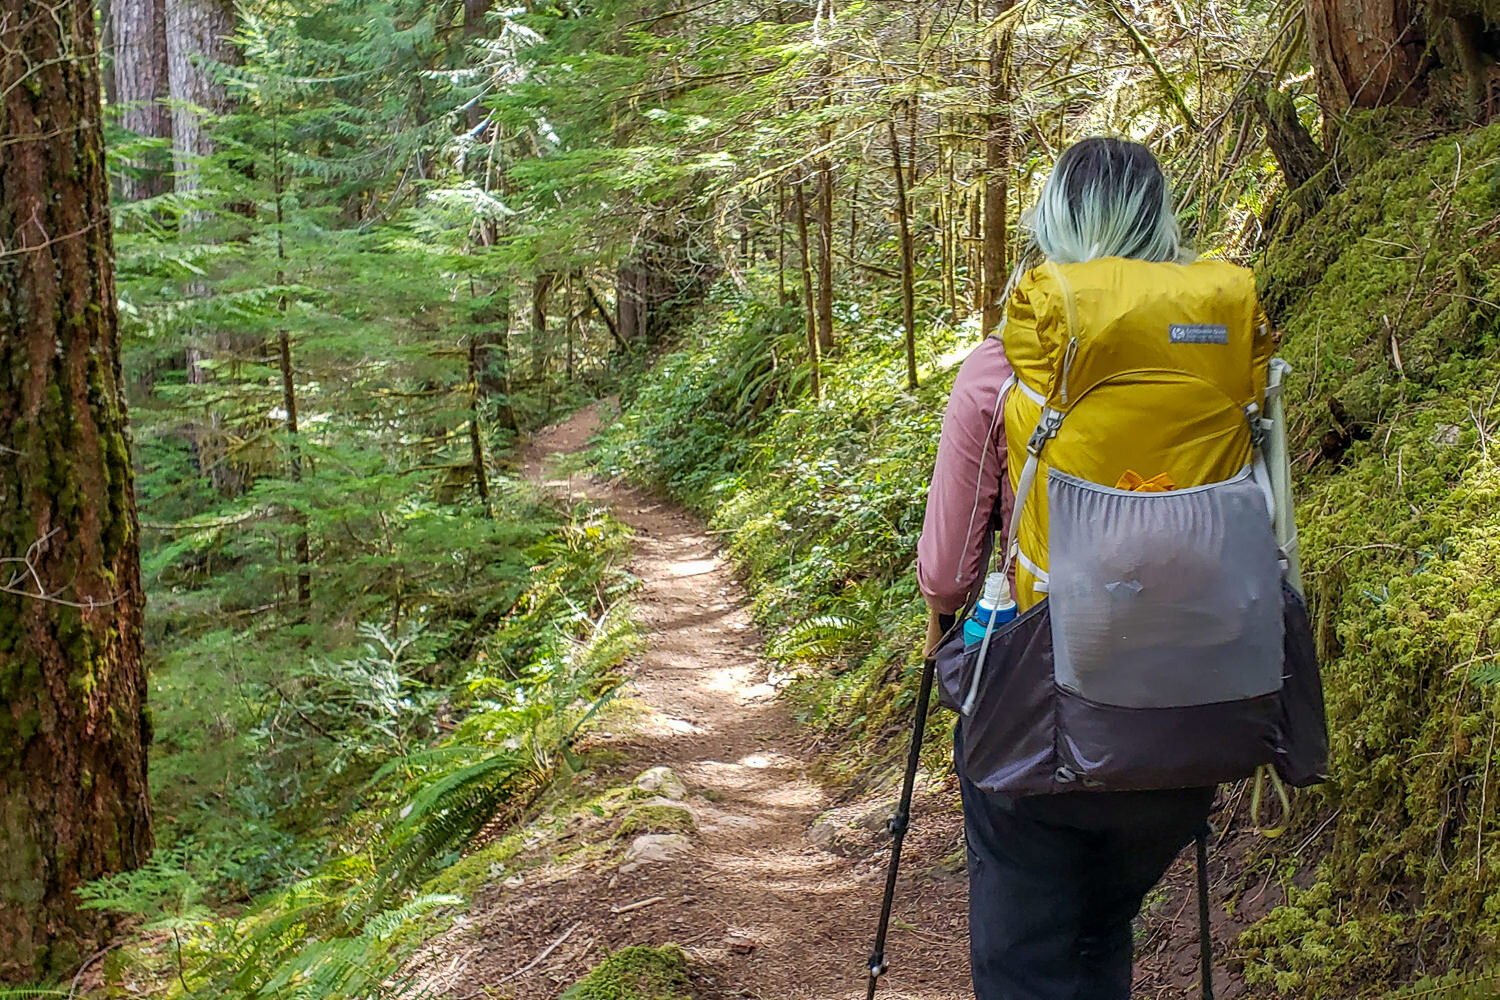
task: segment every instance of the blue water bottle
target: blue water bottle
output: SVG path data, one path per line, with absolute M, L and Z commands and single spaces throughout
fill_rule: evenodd
M 995 628 L 1014 619 L 1017 613 L 1017 606 L 1010 594 L 1007 575 L 994 571 L 986 577 L 983 593 L 970 616 L 964 623 L 964 640 L 967 647 L 982 642 L 988 624 L 993 620 Z

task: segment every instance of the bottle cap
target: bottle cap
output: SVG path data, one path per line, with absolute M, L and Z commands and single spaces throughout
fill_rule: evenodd
M 997 608 L 1010 602 L 1009 584 L 1006 574 L 999 572 L 991 572 L 986 578 L 983 593 L 979 602 L 989 608 Z

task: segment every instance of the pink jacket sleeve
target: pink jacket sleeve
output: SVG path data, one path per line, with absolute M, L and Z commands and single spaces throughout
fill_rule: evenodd
M 960 366 L 946 410 L 918 548 L 918 583 L 931 609 L 949 615 L 962 609 L 983 576 L 992 531 L 1002 530 L 1010 515 L 1012 500 L 1006 469 L 1006 444 L 1003 418 L 997 412 L 1003 387 L 1013 372 L 998 338 L 987 338 Z M 1003 497 L 1003 509 L 997 510 L 997 498 Z

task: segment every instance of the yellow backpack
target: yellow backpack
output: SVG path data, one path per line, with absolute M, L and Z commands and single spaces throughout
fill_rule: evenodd
M 1252 272 L 1223 261 L 1201 260 L 1187 265 L 1105 257 L 1080 264 L 1046 264 L 1025 274 L 1011 296 L 1002 340 L 1017 380 L 1003 406 L 1010 480 L 1017 502 L 1007 544 L 1015 559 L 1018 606 L 1024 611 L 1048 593 L 1048 479 L 1053 468 L 1089 483 L 1121 489 L 1188 489 L 1228 480 L 1253 464 L 1252 434 L 1261 426 L 1273 347 L 1269 324 L 1258 304 Z
M 935 664 L 947 702 L 963 715 L 961 753 L 966 776 L 984 790 L 1014 795 L 1047 794 L 1084 788 L 1118 790 L 1196 787 L 1241 778 L 1272 762 L 1293 782 L 1317 781 L 1326 762 L 1326 733 L 1315 653 L 1298 579 L 1280 386 L 1289 369 L 1271 356 L 1273 340 L 1249 271 L 1220 261 L 1182 265 L 1107 258 L 1078 264 L 1047 264 L 1024 275 L 1009 302 L 1003 344 L 1016 374 L 1003 403 L 1010 481 L 1016 499 L 1002 550 L 1005 569 L 1016 568 L 1018 615 L 998 627 L 992 615 L 979 643 L 945 642 Z

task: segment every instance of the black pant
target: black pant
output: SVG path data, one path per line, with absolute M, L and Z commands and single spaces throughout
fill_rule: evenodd
M 1128 1000 L 1132 978 L 1132 922 L 1145 896 L 1179 852 L 1204 827 L 1214 794 L 1213 788 L 1121 793 L 1082 792 L 1018 800 L 982 791 L 965 779 L 959 766 L 970 879 L 971 970 L 977 1000 Z

